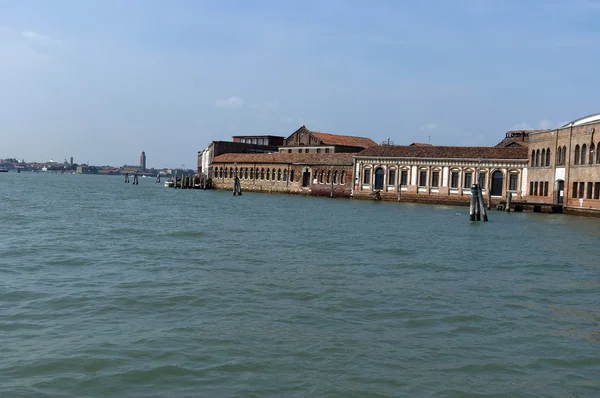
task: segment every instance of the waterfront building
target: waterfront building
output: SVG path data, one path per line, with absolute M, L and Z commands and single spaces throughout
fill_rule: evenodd
M 236 137 L 233 137 L 234 141 L 212 141 L 206 149 L 198 152 L 198 156 L 197 175 L 204 179 L 209 179 L 213 178 L 212 165 L 213 159 L 218 156 L 223 154 L 230 153 L 270 153 L 277 152 L 278 146 L 257 144 L 245 142 L 241 142 L 241 136 L 236 136 L 240 141 L 235 141 Z M 244 141 L 248 137 L 244 136 Z
M 520 145 L 509 145 L 497 147 L 472 147 L 417 145 L 408 146 L 382 145 L 368 148 L 354 156 L 353 190 L 352 196 L 356 198 L 373 198 L 374 194 L 382 199 L 404 201 L 455 204 L 466 204 L 470 201 L 471 185 L 477 183 L 482 187 L 483 193 L 492 205 L 506 199 L 507 192 L 511 192 L 516 200 L 521 199 L 527 187 L 527 147 Z
M 341 135 L 330 134 L 308 130 L 304 125 L 285 139 L 283 144 L 279 149 L 279 153 L 352 153 L 359 152 L 366 148 L 378 145 L 374 141 L 369 138 Z
M 352 153 L 287 153 L 249 154 L 227 153 L 215 157 L 212 162 L 213 173 L 212 182 L 214 189 L 232 189 L 234 178 L 238 176 L 243 191 L 297 194 L 319 196 L 350 197 L 352 185 L 351 179 L 353 164 Z
M 573 121 L 557 129 L 532 132 L 529 137 L 529 165 L 528 169 L 529 181 L 527 189 L 527 201 L 533 203 L 555 204 L 564 206 L 564 212 L 584 214 L 600 214 L 600 153 L 599 149 L 600 139 L 600 114 L 594 114 Z
M 144 151 L 142 151 L 140 158 L 140 167 L 141 171 L 146 171 L 146 155 Z

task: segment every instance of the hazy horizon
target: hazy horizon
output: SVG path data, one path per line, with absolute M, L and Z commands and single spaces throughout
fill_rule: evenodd
M 138 164 L 141 151 L 146 151 L 148 167 L 196 167 L 196 154 L 214 140 L 228 140 L 233 135 L 269 134 L 287 136 L 302 125 L 322 132 L 370 137 L 378 143 L 389 138 L 397 144 L 428 142 L 439 145 L 495 145 L 510 129 L 551 128 L 598 111 L 596 65 L 598 60 L 600 0 L 471 0 L 410 2 L 387 0 L 276 1 L 272 0 L 240 1 L 86 1 L 0 0 L 0 158 L 16 157 L 31 161 L 74 159 L 78 164 L 87 161 L 96 165 Z

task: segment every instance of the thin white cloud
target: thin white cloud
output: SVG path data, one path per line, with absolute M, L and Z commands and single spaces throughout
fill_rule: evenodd
M 236 96 L 233 96 L 228 99 L 222 100 L 224 99 L 217 99 L 215 103 L 215 107 L 219 109 L 236 109 L 242 107 L 245 101 L 241 98 Z
M 42 35 L 38 33 L 31 31 L 23 31 L 22 34 L 22 36 L 27 38 L 29 39 L 41 41 L 49 41 L 51 38 L 48 36 Z
M 432 130 L 437 128 L 437 125 L 433 123 L 429 123 L 429 124 L 420 127 L 421 132 L 422 131 L 427 131 Z

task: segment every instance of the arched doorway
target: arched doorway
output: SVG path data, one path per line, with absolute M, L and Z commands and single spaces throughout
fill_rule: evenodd
M 564 200 L 564 180 L 557 180 L 556 183 L 556 203 L 559 204 L 563 204 Z
M 502 196 L 503 190 L 503 173 L 498 170 L 492 173 L 492 178 L 491 195 L 494 196 Z
M 374 190 L 381 190 L 383 189 L 384 181 L 384 173 L 385 175 L 383 168 L 380 167 L 375 170 L 375 179 Z

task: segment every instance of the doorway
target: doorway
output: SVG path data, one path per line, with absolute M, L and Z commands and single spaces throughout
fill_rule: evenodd
M 309 171 L 305 171 L 303 174 L 302 185 L 302 187 L 309 187 L 310 181 L 310 175 L 311 175 Z
M 501 171 L 497 170 L 492 175 L 492 180 L 491 195 L 494 196 L 502 196 L 503 190 L 503 175 Z
M 564 180 L 557 180 L 556 201 L 557 204 L 563 204 L 564 202 Z

